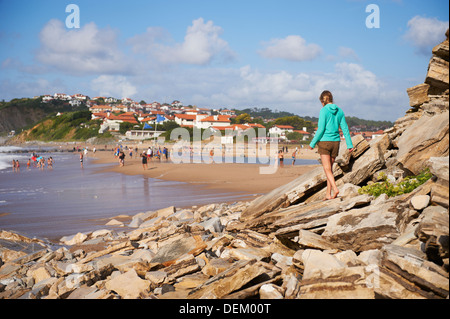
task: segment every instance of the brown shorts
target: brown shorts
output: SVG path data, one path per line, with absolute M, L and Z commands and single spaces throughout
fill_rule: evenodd
M 334 158 L 338 157 L 340 142 L 338 141 L 334 142 L 330 141 L 320 141 L 322 142 L 318 142 L 318 153 L 321 155 L 329 155 Z

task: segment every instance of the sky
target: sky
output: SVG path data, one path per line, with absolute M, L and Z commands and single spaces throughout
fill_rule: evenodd
M 0 0 L 0 100 L 59 93 L 122 98 L 127 97 L 137 101 L 168 103 L 178 100 L 187 105 L 209 108 L 269 108 L 275 111 L 287 111 L 302 116 L 319 116 L 321 105 L 318 98 L 323 90 L 331 90 L 336 103 L 347 115 L 364 119 L 396 121 L 410 108 L 406 89 L 424 82 L 432 48 L 444 40 L 449 23 L 449 5 L 447 0 L 386 0 L 382 1 L 344 0 L 320 0 L 314 1 L 292 0 L 108 0 Z

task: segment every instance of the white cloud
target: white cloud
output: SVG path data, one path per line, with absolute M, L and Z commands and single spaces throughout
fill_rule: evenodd
M 268 58 L 274 58 L 285 59 L 291 61 L 303 61 L 312 60 L 319 56 L 322 52 L 322 48 L 316 44 L 307 44 L 305 39 L 300 36 L 296 35 L 290 35 L 283 39 L 273 39 L 269 42 L 264 44 L 266 47 L 261 51 L 259 52 L 263 57 Z
M 146 53 L 159 62 L 171 64 L 210 65 L 214 60 L 218 60 L 222 62 L 227 62 L 234 59 L 236 55 L 230 48 L 226 41 L 220 37 L 223 31 L 221 27 L 214 25 L 213 21 L 204 22 L 203 17 L 193 21 L 192 25 L 187 28 L 186 34 L 182 43 L 169 43 L 164 37 L 168 36 L 167 32 L 163 29 L 159 28 L 148 28 L 144 34 L 138 35 L 130 39 L 129 42 L 132 46 L 133 52 Z
M 96 73 L 106 74 L 125 73 L 130 71 L 125 62 L 124 56 L 118 49 L 116 32 L 110 29 L 100 29 L 92 22 L 85 25 L 79 29 L 66 29 L 61 21 L 53 19 L 49 21 L 40 32 L 39 37 L 41 43 L 41 47 L 37 52 L 36 57 L 38 61 L 48 66 L 54 67 L 58 70 L 68 73 L 80 75 Z
M 91 88 L 95 91 L 101 96 L 123 98 L 127 97 L 131 97 L 137 93 L 137 88 L 129 82 L 127 78 L 123 76 L 101 75 L 91 81 Z
M 333 92 L 337 104 L 344 109 L 347 116 L 355 116 L 366 119 L 383 120 L 395 120 L 403 115 L 409 107 L 407 94 L 400 83 L 398 89 L 389 84 L 359 64 L 343 62 L 335 64 L 334 70 L 326 73 L 320 72 L 303 72 L 297 73 L 284 71 L 272 72 L 266 72 L 247 66 L 232 71 L 223 69 L 204 71 L 201 75 L 194 70 L 187 71 L 183 74 L 179 74 L 179 82 L 175 86 L 182 85 L 183 81 L 190 80 L 189 89 L 185 91 L 181 89 L 175 92 L 183 92 L 181 99 L 190 104 L 208 107 L 233 107 L 237 108 L 254 107 L 267 107 L 291 112 L 303 116 L 318 116 L 321 107 L 318 97 L 323 90 L 329 90 Z M 202 83 L 209 83 L 205 87 Z
M 340 58 L 347 59 L 357 61 L 359 61 L 359 58 L 355 51 L 353 49 L 346 47 L 339 47 L 338 52 Z
M 60 79 L 56 79 L 51 81 L 47 79 L 41 78 L 36 78 L 32 76 L 28 76 L 25 78 L 13 78 L 7 79 L 0 81 L 1 93 L 1 99 L 9 100 L 14 98 L 27 97 L 32 97 L 44 94 L 52 94 L 58 92 L 67 92 L 67 86 L 64 80 Z
M 405 39 L 411 42 L 417 48 L 419 53 L 427 55 L 431 55 L 431 48 L 443 41 L 445 37 L 445 33 L 449 25 L 449 21 L 441 21 L 435 18 L 427 18 L 419 16 L 416 16 L 408 21 L 408 29 L 405 35 Z

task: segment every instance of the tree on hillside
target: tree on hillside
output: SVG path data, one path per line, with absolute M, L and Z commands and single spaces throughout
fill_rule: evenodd
M 235 118 L 234 119 L 234 124 L 241 124 L 250 123 L 252 122 L 252 118 L 249 114 L 245 113 L 244 113 L 240 115 L 239 115 Z
M 306 121 L 298 116 L 289 116 L 285 117 L 279 118 L 274 121 L 273 120 L 273 125 L 289 125 L 295 128 L 293 129 L 295 130 L 302 130 L 306 127 L 307 131 L 311 133 L 314 129 L 314 125 L 310 121 Z

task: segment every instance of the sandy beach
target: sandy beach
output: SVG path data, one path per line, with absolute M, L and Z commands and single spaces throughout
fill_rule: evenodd
M 141 174 L 147 177 L 155 178 L 165 180 L 185 182 L 195 184 L 201 184 L 209 188 L 219 189 L 237 192 L 244 192 L 250 194 L 265 194 L 282 185 L 286 184 L 314 168 L 320 164 L 314 165 L 286 165 L 279 167 L 274 174 L 260 174 L 260 167 L 266 167 L 268 165 L 236 163 L 186 163 L 176 164 L 164 159 L 160 160 L 154 159 L 148 161 L 148 169 L 144 169 L 141 162 L 141 158 L 134 154 L 131 159 L 127 153 L 124 167 L 119 167 L 119 161 L 114 155 L 112 151 L 98 151 L 95 154 L 89 151 L 88 156 L 95 158 L 97 163 L 112 163 L 111 167 L 102 170 L 112 171 L 129 175 L 136 175 Z M 315 160 L 320 157 L 315 150 L 302 149 L 300 155 L 297 160 L 304 159 Z M 285 154 L 286 160 L 291 158 L 291 151 Z M 148 147 L 139 145 L 140 152 Z

